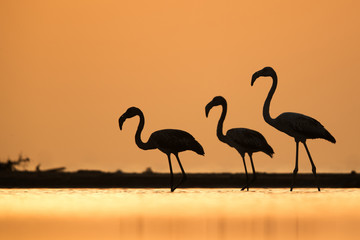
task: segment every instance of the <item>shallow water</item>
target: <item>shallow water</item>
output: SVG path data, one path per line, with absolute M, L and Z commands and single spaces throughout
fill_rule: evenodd
M 315 189 L 295 189 L 294 193 L 286 189 L 252 189 L 248 192 L 243 192 L 238 189 L 177 189 L 173 194 L 167 189 L 0 189 L 0 239 L 146 239 L 284 239 L 358 239 L 360 235 L 360 189 L 323 189 L 320 193 Z

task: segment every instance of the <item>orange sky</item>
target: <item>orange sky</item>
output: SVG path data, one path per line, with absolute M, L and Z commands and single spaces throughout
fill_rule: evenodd
M 145 141 L 153 131 L 166 128 L 177 128 L 190 132 L 205 148 L 205 157 L 189 152 L 179 154 L 186 172 L 244 172 L 243 165 L 237 151 L 218 141 L 215 131 L 221 108 L 211 110 L 209 118 L 205 117 L 205 105 L 216 95 L 223 95 L 228 101 L 228 114 L 225 120 L 225 129 L 240 127 L 255 129 L 264 135 L 276 153 L 272 159 L 262 153 L 253 155 L 257 171 L 280 172 L 292 172 L 295 158 L 295 143 L 291 138 L 268 125 L 262 118 L 262 106 L 271 84 L 270 78 L 258 79 L 254 87 L 250 86 L 251 74 L 265 66 L 272 66 L 277 72 L 280 81 L 271 106 L 272 117 L 286 111 L 298 112 L 317 118 L 338 140 L 335 145 L 323 140 L 311 140 L 308 144 L 319 172 L 348 172 L 360 169 L 359 139 L 360 127 L 359 75 L 360 65 L 360 5 L 358 1 L 303 1 L 296 3 L 292 1 L 156 1 L 36 1 L 1 1 L 0 9 L 0 160 L 15 159 L 20 153 L 32 159 L 27 169 L 32 169 L 40 162 L 42 168 L 65 166 L 70 170 L 87 169 L 142 171 L 149 166 L 156 171 L 169 172 L 166 156 L 158 150 L 144 151 L 137 148 L 134 139 L 138 119 L 125 121 L 123 132 L 118 129 L 117 119 L 129 106 L 136 106 L 143 110 L 146 122 L 143 137 Z M 310 172 L 310 164 L 301 145 L 299 172 Z

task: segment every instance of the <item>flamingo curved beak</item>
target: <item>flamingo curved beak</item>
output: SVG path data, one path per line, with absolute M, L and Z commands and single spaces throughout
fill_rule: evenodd
M 126 118 L 122 115 L 119 119 L 118 121 L 120 130 L 122 130 L 123 123 L 125 122 Z
M 205 112 L 207 118 L 208 116 L 210 111 L 213 106 L 212 102 L 211 102 L 207 104 L 205 108 Z
M 251 83 L 251 85 L 252 87 L 257 78 L 259 78 L 261 75 L 260 71 L 255 72 L 252 76 Z

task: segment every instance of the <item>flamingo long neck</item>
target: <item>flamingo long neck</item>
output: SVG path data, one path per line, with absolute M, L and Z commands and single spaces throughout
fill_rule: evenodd
M 227 106 L 226 102 L 221 104 L 222 108 L 222 112 L 220 118 L 218 122 L 217 129 L 217 136 L 219 140 L 226 143 L 226 137 L 223 133 L 223 124 L 226 116 L 227 110 Z
M 269 124 L 273 126 L 275 121 L 270 115 L 270 103 L 275 92 L 277 85 L 277 76 L 275 72 L 271 75 L 271 76 L 273 80 L 273 83 L 271 88 L 265 101 L 263 108 L 263 116 L 265 121 Z
M 143 113 L 140 111 L 138 114 L 138 115 L 140 119 L 139 123 L 135 136 L 135 141 L 138 147 L 141 149 L 145 150 L 152 149 L 152 148 L 149 143 L 150 142 L 146 142 L 146 143 L 141 140 L 141 133 L 144 127 L 145 121 Z

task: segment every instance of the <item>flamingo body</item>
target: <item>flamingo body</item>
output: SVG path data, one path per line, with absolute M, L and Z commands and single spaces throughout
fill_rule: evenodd
M 149 144 L 166 154 L 176 154 L 188 150 L 194 151 L 200 155 L 204 155 L 204 151 L 202 147 L 195 139 L 192 135 L 184 131 L 175 129 L 165 129 L 163 130 L 158 130 L 151 134 L 148 141 Z
M 263 152 L 271 157 L 273 156 L 274 152 L 270 145 L 267 142 L 263 135 L 258 132 L 257 131 L 245 128 L 234 128 L 228 130 L 225 136 L 228 139 L 227 144 L 232 147 L 236 149 L 240 154 L 244 154 L 246 153 L 251 154 L 257 152 Z
M 327 140 L 333 143 L 336 142 L 335 138 L 328 132 L 320 122 L 315 119 L 305 115 L 298 113 L 286 112 L 281 114 L 275 119 L 276 123 L 274 126 L 277 129 L 296 139 L 297 139 L 301 142 L 306 141 L 306 139 L 317 139 L 319 138 Z

